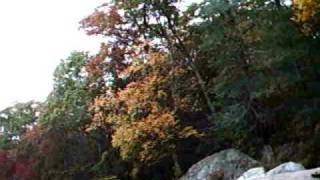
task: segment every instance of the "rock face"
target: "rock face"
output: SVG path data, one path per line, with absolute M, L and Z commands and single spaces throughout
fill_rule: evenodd
M 247 155 L 237 150 L 233 149 L 228 149 L 212 155 L 202 160 L 191 167 L 188 171 L 185 176 L 184 176 L 179 180 L 233 180 L 240 176 L 247 170 L 251 168 L 259 166 L 259 162 L 258 162 Z
M 316 177 L 316 173 L 317 174 L 319 175 L 320 171 L 320 168 L 315 168 L 317 169 L 305 170 L 295 172 L 291 172 L 279 174 L 273 175 L 257 178 L 249 179 L 252 180 L 315 180 L 320 179 Z
M 294 172 L 304 170 L 306 169 L 300 164 L 292 162 L 287 162 L 289 163 L 285 163 L 280 165 L 273 169 L 269 171 L 268 171 L 266 175 L 272 175 L 284 173 L 290 172 Z
M 256 178 L 263 177 L 267 174 L 265 174 L 265 169 L 263 167 L 259 167 L 257 168 L 253 168 L 247 171 L 239 178 L 236 180 L 250 180 Z
M 288 178 L 292 176 L 293 175 L 295 178 L 297 175 L 297 178 L 301 176 L 302 179 L 305 178 L 306 173 L 297 174 L 289 174 L 291 173 L 300 172 L 306 169 L 300 164 L 292 162 L 289 162 L 282 164 L 273 169 L 272 169 L 266 173 L 264 171 L 264 167 L 254 168 L 247 171 L 239 178 L 236 180 L 257 180 L 264 179 L 268 180 L 269 179 L 273 179 L 279 177 L 286 177 Z M 309 175 L 311 179 L 311 175 L 309 173 Z M 286 176 L 281 176 L 284 174 Z

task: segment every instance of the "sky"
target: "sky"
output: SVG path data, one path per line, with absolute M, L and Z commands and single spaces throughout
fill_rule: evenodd
M 94 52 L 98 51 L 99 45 L 101 40 L 96 37 L 87 36 L 83 31 L 79 31 L 79 21 L 94 11 L 94 9 L 106 0 L 5 0 L 1 0 L 0 3 L 0 110 L 17 102 L 25 102 L 31 100 L 43 101 L 52 89 L 53 79 L 52 73 L 61 60 L 67 57 L 74 50 L 82 50 Z
M 88 36 L 84 32 L 79 30 L 79 21 L 93 12 L 95 8 L 108 0 L 9 0 L 0 0 L 0 110 L 13 104 L 19 102 L 26 102 L 30 100 L 44 101 L 47 96 L 52 89 L 53 81 L 53 72 L 62 59 L 67 58 L 72 51 L 89 51 L 93 53 L 97 52 L 101 41 L 98 37 Z M 198 2 L 201 0 L 184 0 L 182 7 L 194 2 Z

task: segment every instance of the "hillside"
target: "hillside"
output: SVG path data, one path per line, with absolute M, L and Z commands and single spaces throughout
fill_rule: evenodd
M 54 88 L 44 102 L 33 102 L 19 103 L 0 112 L 0 179 L 38 180 L 125 179 L 168 180 L 181 178 L 193 164 L 212 154 L 231 148 L 237 149 L 251 156 L 269 170 L 279 164 L 290 161 L 298 162 L 308 169 L 320 167 L 320 27 L 320 5 L 318 0 L 271 1 L 267 0 L 203 0 L 184 7 L 179 0 L 114 0 L 100 6 L 81 21 L 79 26 L 90 36 L 103 36 L 99 52 L 93 56 L 88 52 L 71 52 L 69 57 L 63 60 L 54 73 Z

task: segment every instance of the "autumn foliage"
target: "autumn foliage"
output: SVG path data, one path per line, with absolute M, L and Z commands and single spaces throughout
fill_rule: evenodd
M 0 179 L 3 180 L 9 179 L 12 177 L 25 180 L 31 180 L 36 177 L 34 176 L 36 175 L 33 169 L 34 161 L 26 160 L 16 159 L 14 152 L 6 151 L 1 151 L 0 154 L 0 166 L 1 170 L 0 175 Z
M 302 29 L 304 33 L 309 35 L 317 31 L 319 24 L 319 18 L 320 2 L 317 0 L 293 0 L 293 4 L 294 14 L 293 20 L 303 26 L 300 28 Z
M 304 23 L 312 20 L 317 13 L 318 13 L 319 7 L 319 2 L 316 0 L 294 0 L 293 3 L 293 4 L 295 11 L 295 21 Z
M 187 5 L 178 0 L 114 0 L 97 7 L 95 11 L 80 22 L 81 29 L 91 36 L 98 36 L 103 39 L 98 53 L 94 54 L 87 52 L 73 52 L 55 69 L 53 90 L 43 103 L 19 103 L 0 112 L 0 179 L 123 179 L 178 179 L 193 164 L 205 157 L 220 150 L 231 147 L 238 148 L 259 159 L 264 146 L 272 147 L 277 155 L 274 163 L 290 160 L 300 161 L 310 167 L 319 166 L 320 109 L 319 95 L 320 90 L 319 15 L 320 9 L 318 0 L 293 0 L 292 4 L 282 1 L 241 1 L 207 0 Z M 282 149 L 301 149 L 300 153 L 284 154 Z
M 108 90 L 104 95 L 97 97 L 91 108 L 94 113 L 94 117 L 90 129 L 101 126 L 106 126 L 110 125 L 114 128 L 115 132 L 112 138 L 112 145 L 117 148 L 120 148 L 121 156 L 126 159 L 137 159 L 144 162 L 154 160 L 174 151 L 175 141 L 182 138 L 186 138 L 193 135 L 200 135 L 197 131 L 191 127 L 183 127 L 178 121 L 175 111 L 180 108 L 176 103 L 184 101 L 172 92 L 172 80 L 178 69 L 170 67 L 170 63 L 164 53 L 151 53 L 147 62 L 141 62 L 130 66 L 120 74 L 127 78 L 132 76 L 132 80 L 123 89 L 119 89 L 115 94 Z M 141 76 L 135 77 L 136 74 Z M 181 107 L 186 105 L 180 104 Z

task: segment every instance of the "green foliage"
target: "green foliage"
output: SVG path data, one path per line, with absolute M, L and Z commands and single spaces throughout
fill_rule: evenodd
M 168 179 L 177 178 L 193 163 L 209 153 L 220 148 L 236 146 L 257 155 L 262 145 L 270 145 L 280 149 L 283 144 L 298 144 L 308 155 L 287 156 L 305 162 L 308 166 L 318 165 L 320 118 L 319 108 L 320 82 L 320 48 L 318 20 L 319 10 L 318 2 L 313 0 L 295 0 L 292 6 L 284 5 L 282 1 L 206 0 L 197 4 L 193 4 L 184 11 L 179 10 L 179 0 L 114 0 L 97 8 L 93 14 L 81 21 L 81 26 L 90 35 L 100 35 L 107 38 L 95 56 L 89 57 L 87 53 L 74 52 L 56 68 L 54 75 L 54 88 L 40 109 L 32 102 L 16 105 L 0 112 L 0 124 L 1 130 L 0 145 L 9 144 L 16 138 L 23 137 L 23 141 L 17 144 L 18 154 L 17 159 L 29 160 L 40 159 L 35 163 L 40 179 L 73 178 L 84 172 L 88 177 L 106 179 L 127 178 L 155 177 L 159 179 Z M 36 124 L 39 120 L 39 126 L 25 134 L 27 127 Z M 99 130 L 103 140 L 92 139 Z M 212 151 L 204 148 L 212 144 L 216 145 Z
M 11 107 L 9 107 L 1 111 L 0 112 L 0 146 L 6 145 L 10 142 L 14 141 L 19 140 L 24 133 L 25 133 L 28 128 L 32 128 L 38 120 L 40 103 L 32 101 L 25 103 L 18 103 Z
M 214 102 L 216 106 L 220 111 L 211 117 L 216 121 L 216 129 L 220 128 L 234 133 L 234 136 L 241 139 L 246 135 L 242 134 L 257 131 L 257 127 L 262 124 L 267 126 L 273 123 L 277 114 L 276 109 L 283 107 L 285 102 L 298 98 L 305 98 L 308 93 L 304 87 L 311 81 L 312 83 L 316 75 L 312 75 L 312 70 L 318 62 L 312 60 L 319 53 L 313 54 L 309 51 L 318 48 L 319 44 L 315 43 L 317 40 L 304 36 L 290 19 L 291 15 L 292 9 L 284 8 L 280 10 L 275 8 L 273 4 L 269 4 L 258 5 L 253 2 L 245 2 L 207 1 L 201 8 L 203 21 L 199 27 L 203 38 L 201 46 L 202 53 L 208 54 L 208 65 L 215 71 L 216 76 L 212 77 L 210 88 L 212 94 L 215 94 Z M 296 105 L 292 104 L 292 108 Z
M 307 114 L 315 120 L 318 116 L 310 111 L 315 108 L 308 105 L 313 103 L 318 108 L 317 98 L 318 62 L 319 53 L 315 51 L 319 46 L 319 40 L 317 35 L 307 36 L 292 18 L 295 12 L 293 7 L 284 5 L 279 1 L 274 2 L 261 0 L 253 1 L 234 1 L 206 0 L 202 3 L 191 5 L 184 13 L 175 6 L 176 1 L 123 1 L 119 0 L 111 2 L 112 13 L 99 12 L 98 17 L 108 17 L 113 15 L 118 21 L 111 18 L 104 21 L 103 18 L 89 18 L 84 21 L 84 28 L 92 34 L 110 35 L 121 42 L 125 41 L 130 45 L 133 40 L 129 38 L 123 39 L 129 27 L 134 31 L 133 39 L 143 39 L 148 46 L 146 51 L 135 51 L 140 59 L 151 51 L 167 51 L 172 67 L 178 66 L 189 70 L 181 79 L 171 84 L 172 92 L 178 92 L 179 96 L 187 94 L 191 95 L 190 101 L 194 101 L 192 108 L 179 108 L 179 110 L 191 112 L 201 110 L 207 113 L 215 126 L 209 127 L 218 138 L 222 138 L 236 146 L 242 146 L 243 142 L 254 136 L 253 143 L 268 144 L 272 142 L 272 133 L 280 131 L 287 127 L 293 119 L 300 118 L 300 114 Z M 129 106 L 125 106 L 126 102 L 135 102 L 130 98 L 122 104 L 110 107 L 106 101 L 109 96 L 104 96 L 105 101 L 96 101 L 95 105 L 100 108 L 95 108 L 96 117 L 100 117 L 96 124 L 107 122 L 117 125 L 123 121 L 130 123 L 135 118 L 123 116 L 113 116 L 112 110 L 121 115 Z M 113 135 L 120 142 L 129 142 L 118 145 L 120 149 L 138 149 L 142 146 L 127 140 L 135 136 L 135 131 L 127 131 Z M 123 86 L 119 86 L 112 99 L 116 101 L 121 99 L 121 91 L 131 89 L 125 86 L 135 79 L 142 80 L 145 74 L 137 73 L 130 77 L 128 81 Z M 181 81 L 190 82 L 190 86 L 183 86 Z M 145 97 L 147 93 L 145 91 L 137 97 Z M 149 43 L 156 39 L 162 40 L 158 43 Z M 144 112 L 144 108 L 137 108 L 138 111 Z M 135 92 L 139 92 L 139 88 L 134 87 Z M 290 116 L 281 112 L 291 112 Z M 298 106 L 302 101 L 305 107 Z M 139 58 L 132 56 L 132 61 Z M 120 15 L 117 11 L 121 11 L 124 15 Z M 121 35 L 113 33 L 120 31 Z M 278 121 L 288 122 L 282 124 Z M 106 111 L 111 113 L 101 114 Z
M 73 129 L 78 129 L 83 127 L 89 121 L 91 117 L 87 110 L 90 102 L 92 98 L 92 94 L 88 91 L 88 79 L 87 75 L 85 71 L 85 67 L 89 56 L 85 53 L 79 52 L 73 52 L 67 59 L 62 61 L 60 65 L 56 69 L 54 75 L 54 88 L 48 97 L 44 105 L 41 113 L 40 122 L 45 125 L 61 127 Z

